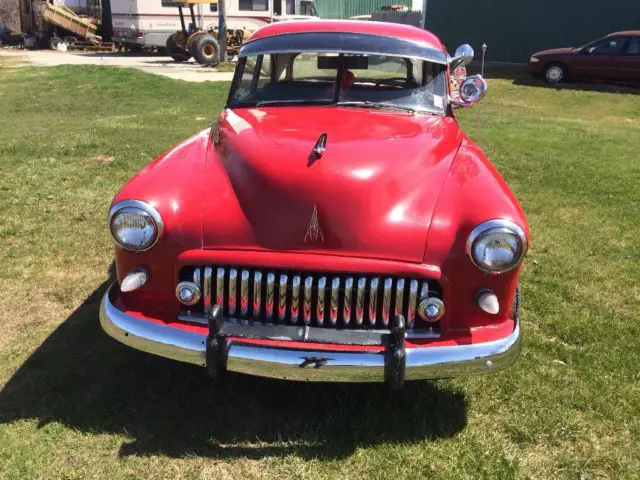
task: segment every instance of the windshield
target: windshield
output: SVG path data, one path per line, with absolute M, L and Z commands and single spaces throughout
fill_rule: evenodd
M 446 66 L 419 59 L 372 54 L 324 53 L 312 53 L 306 52 L 257 55 L 242 57 L 239 62 L 229 99 L 229 107 L 235 107 L 322 104 L 333 104 L 367 108 L 392 109 L 441 115 L 445 113 L 446 100 Z

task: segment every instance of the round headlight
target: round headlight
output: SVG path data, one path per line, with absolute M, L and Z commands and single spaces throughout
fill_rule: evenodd
M 156 243 L 162 232 L 163 228 L 163 222 L 157 210 L 151 205 L 145 202 L 133 200 L 127 200 L 118 203 L 112 207 L 109 213 L 109 225 L 111 233 L 116 243 L 125 249 L 133 251 L 142 251 L 150 249 Z
M 467 252 L 475 265 L 488 273 L 502 273 L 510 270 L 517 266 L 524 256 L 527 249 L 527 240 L 524 232 L 518 225 L 508 220 L 499 219 L 487 221 L 474 228 L 467 241 Z

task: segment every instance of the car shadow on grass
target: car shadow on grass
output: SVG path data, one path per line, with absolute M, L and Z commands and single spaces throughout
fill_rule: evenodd
M 55 421 L 80 432 L 118 434 L 126 437 L 118 452 L 120 456 L 165 455 L 175 457 L 194 455 L 222 458 L 260 458 L 268 456 L 296 455 L 305 458 L 342 458 L 351 454 L 356 448 L 385 443 L 403 443 L 451 437 L 465 427 L 467 406 L 464 394 L 444 383 L 418 382 L 407 383 L 400 392 L 390 392 L 379 384 L 336 384 L 296 383 L 232 374 L 217 382 L 210 380 L 204 369 L 138 352 L 118 343 L 102 332 L 98 319 L 100 301 L 111 280 L 99 286 L 43 343 L 16 372 L 0 393 L 0 422 L 8 423 L 23 419 L 36 419 L 40 427 Z

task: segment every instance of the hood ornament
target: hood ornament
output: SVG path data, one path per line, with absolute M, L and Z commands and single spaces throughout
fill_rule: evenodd
M 315 241 L 319 240 L 324 242 L 323 234 L 319 223 L 317 209 L 317 205 L 314 205 L 313 211 L 309 225 L 305 234 L 304 240 L 305 244 L 308 240 Z
M 326 133 L 322 133 L 318 139 L 308 158 L 308 166 L 310 166 L 317 160 L 321 158 L 326 149 L 328 135 Z

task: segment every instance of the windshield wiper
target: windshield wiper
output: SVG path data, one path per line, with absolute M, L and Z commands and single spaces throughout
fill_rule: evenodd
M 282 100 L 264 100 L 256 102 L 255 106 L 259 107 L 262 106 L 274 105 L 283 104 L 329 104 L 334 102 L 330 99 L 284 99 Z
M 367 101 L 343 101 L 336 104 L 339 106 L 344 106 L 361 107 L 377 109 L 385 109 L 403 111 L 411 113 L 414 113 L 418 112 L 414 109 L 409 107 L 388 103 L 383 103 Z

